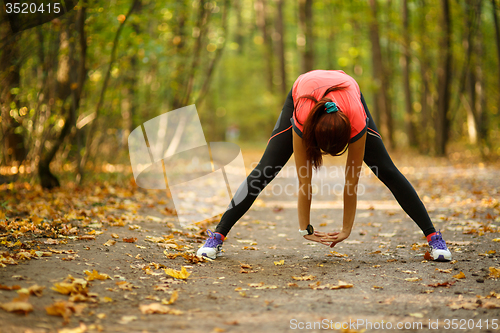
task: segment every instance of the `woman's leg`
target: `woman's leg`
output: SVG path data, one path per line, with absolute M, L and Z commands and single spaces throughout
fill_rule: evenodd
M 384 145 L 381 137 L 367 107 L 363 96 L 361 94 L 361 100 L 369 119 L 366 142 L 364 161 L 376 175 L 391 191 L 402 208 L 417 224 L 426 236 L 436 232 L 425 207 L 413 187 L 397 168 L 392 161 Z
M 259 163 L 246 179 L 247 190 L 246 194 L 242 198 L 238 197 L 243 191 L 238 190 L 228 209 L 223 215 L 219 223 L 216 228 L 215 232 L 226 236 L 235 223 L 246 213 L 262 190 L 273 180 L 290 158 L 293 152 L 292 129 L 290 118 L 292 118 L 294 107 L 291 90 L 287 97 L 281 113 L 272 134 L 265 151 Z

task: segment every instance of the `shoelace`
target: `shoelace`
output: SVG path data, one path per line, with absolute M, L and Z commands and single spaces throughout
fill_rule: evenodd
M 439 249 L 446 250 L 447 248 L 446 244 L 442 236 L 440 231 L 438 231 L 435 236 L 434 240 L 430 243 L 433 243 L 431 244 L 434 248 Z
M 205 247 L 216 247 L 218 244 L 219 246 L 220 241 L 216 238 L 215 233 L 214 234 L 211 230 L 207 230 L 207 231 L 209 234 L 210 235 L 206 242 Z

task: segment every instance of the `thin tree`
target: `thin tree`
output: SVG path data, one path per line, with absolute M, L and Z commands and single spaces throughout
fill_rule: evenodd
M 438 53 L 439 54 L 438 79 L 438 103 L 436 117 L 436 122 L 435 126 L 436 130 L 436 154 L 443 157 L 446 153 L 446 148 L 449 138 L 450 122 L 449 113 L 452 57 L 451 42 L 451 19 L 449 5 L 449 0 L 440 0 L 441 9 L 440 26 L 442 27 Z
M 77 179 L 78 184 L 82 182 L 85 169 L 88 160 L 90 155 L 90 149 L 94 138 L 94 134 L 96 130 L 98 121 L 104 101 L 105 94 L 110 80 L 112 66 L 113 66 L 116 59 L 116 52 L 119 40 L 119 38 L 125 24 L 130 16 L 137 7 L 140 0 L 133 0 L 130 8 L 125 17 L 121 22 L 115 35 L 109 63 L 107 71 L 104 79 L 99 98 L 98 102 L 96 105 L 94 113 L 95 115 L 93 121 L 91 122 L 90 129 L 88 130 L 84 154 L 80 161 L 76 181 Z
M 375 111 L 379 116 L 381 133 L 385 140 L 385 144 L 389 147 L 394 147 L 393 134 L 393 127 L 392 116 L 390 108 L 390 102 L 388 90 L 387 72 L 383 61 L 380 40 L 379 28 L 377 16 L 377 0 L 371 0 L 369 1 L 371 12 L 369 27 L 370 33 L 370 39 L 372 46 L 372 59 L 373 75 L 376 87 L 375 88 L 374 96 L 375 100 Z
M 402 40 L 403 54 L 401 58 L 403 70 L 403 86 L 405 98 L 405 120 L 409 145 L 415 148 L 418 144 L 416 133 L 415 125 L 412 102 L 412 95 L 410 87 L 410 47 L 409 17 L 408 4 L 408 0 L 403 0 L 402 5 Z
M 500 24 L 497 11 L 497 1 L 495 0 L 491 0 L 492 5 L 492 9 L 494 21 L 495 29 L 496 45 L 498 61 L 498 65 L 497 68 L 500 68 Z M 498 86 L 500 90 L 500 69 L 497 69 L 498 81 Z
M 67 51 L 67 55 L 61 57 L 57 74 L 57 95 L 63 102 L 69 98 L 71 98 L 69 105 L 63 109 L 65 116 L 63 127 L 48 151 L 41 150 L 39 158 L 38 173 L 42 187 L 49 189 L 60 186 L 59 179 L 50 171 L 50 164 L 65 140 L 75 126 L 82 93 L 87 74 L 86 63 L 87 44 L 85 35 L 86 1 L 81 1 L 79 10 L 76 15 L 76 24 L 78 35 L 78 40 L 71 34 L 72 30 L 70 26 L 73 24 L 70 17 L 66 19 L 66 30 L 61 34 L 60 53 L 65 54 Z M 77 43 L 79 43 L 80 55 L 77 63 L 75 54 Z
M 285 34 L 284 23 L 283 10 L 284 0 L 275 0 L 277 5 L 276 22 L 276 27 L 277 39 L 276 44 L 279 64 L 280 82 L 280 89 L 282 94 L 285 95 L 288 91 L 286 70 L 285 49 Z
M 299 0 L 299 25 L 301 32 L 300 38 L 298 40 L 299 45 L 299 50 L 301 50 L 302 66 L 302 72 L 304 73 L 310 71 L 314 69 L 314 48 L 313 25 L 313 13 L 312 8 L 313 4 L 313 0 Z

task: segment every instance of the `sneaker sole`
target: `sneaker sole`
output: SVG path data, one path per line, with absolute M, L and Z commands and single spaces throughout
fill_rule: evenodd
M 434 261 L 442 262 L 446 262 L 451 261 L 451 258 L 447 259 L 444 255 L 440 255 L 436 258 L 434 258 Z

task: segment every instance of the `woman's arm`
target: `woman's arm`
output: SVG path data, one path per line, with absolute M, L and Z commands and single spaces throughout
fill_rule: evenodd
M 312 164 L 308 161 L 305 148 L 303 144 L 302 138 L 299 137 L 295 131 L 293 131 L 293 143 L 294 155 L 299 184 L 298 201 L 298 217 L 300 230 L 305 230 L 310 223 L 310 210 L 312 195 L 311 181 L 312 177 Z M 319 236 L 313 235 L 305 235 L 304 238 L 325 244 L 330 246 L 330 242 L 322 242 Z
M 323 238 L 321 239 L 326 242 L 331 242 L 330 246 L 333 247 L 338 243 L 348 238 L 351 232 L 354 221 L 356 211 L 357 199 L 357 188 L 364 156 L 366 136 L 366 132 L 359 140 L 349 145 L 348 153 L 347 157 L 345 175 L 344 198 L 344 211 L 342 232 L 324 233 L 319 232 L 315 234 Z

